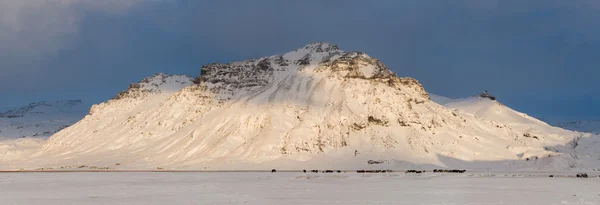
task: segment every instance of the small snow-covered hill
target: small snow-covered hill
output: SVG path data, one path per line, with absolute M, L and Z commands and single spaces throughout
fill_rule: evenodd
M 203 66 L 197 78 L 160 74 L 145 79 L 108 101 L 94 106 L 84 119 L 52 136 L 39 151 L 31 156 L 8 162 L 5 168 L 76 167 L 83 164 L 109 168 L 150 169 L 155 168 L 190 169 L 319 168 L 395 168 L 420 167 L 467 167 L 481 169 L 557 169 L 586 168 L 592 158 L 598 157 L 598 153 L 586 152 L 586 158 L 580 157 L 573 145 L 586 136 L 554 127 L 488 99 L 473 98 L 461 100 L 449 100 L 443 106 L 431 100 L 429 95 L 417 80 L 398 76 L 379 60 L 361 52 L 347 52 L 330 43 L 312 43 L 293 51 L 261 58 L 223 64 L 216 63 Z M 397 68 L 400 74 L 407 68 Z
M 495 100 L 490 100 L 489 98 L 475 97 L 471 97 L 458 99 L 454 99 L 432 94 L 432 100 L 440 104 L 457 112 L 483 120 L 493 122 L 502 126 L 508 125 L 513 128 L 517 128 L 525 131 L 529 130 L 541 132 L 546 132 L 550 130 L 557 133 L 565 132 L 558 128 L 553 127 L 542 121 L 523 113 L 514 110 Z M 569 134 L 566 132 L 562 134 Z
M 521 137 L 540 139 L 540 135 L 575 136 L 564 145 L 552 147 L 545 147 L 545 149 L 557 153 L 556 157 L 553 157 L 550 165 L 556 167 L 565 167 L 567 164 L 569 168 L 587 168 L 594 169 L 600 167 L 600 134 L 592 132 L 581 133 L 572 131 L 592 130 L 593 123 L 588 124 L 583 122 L 577 123 L 562 123 L 555 127 L 528 115 L 514 110 L 504 105 L 497 101 L 486 98 L 478 97 L 472 97 L 456 99 L 449 98 L 433 94 L 430 94 L 432 100 L 437 102 L 442 105 L 464 115 L 472 116 L 482 120 L 491 122 L 497 126 L 506 128 L 522 130 L 525 134 Z

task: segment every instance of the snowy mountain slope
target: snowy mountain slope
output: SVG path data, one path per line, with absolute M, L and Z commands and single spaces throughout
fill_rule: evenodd
M 496 162 L 495 167 L 513 169 L 565 169 L 580 166 L 581 162 L 562 156 L 573 148 L 565 146 L 582 136 L 577 133 L 554 128 L 495 103 L 473 101 L 478 107 L 464 106 L 465 111 L 448 108 L 435 103 L 416 79 L 398 77 L 380 61 L 360 52 L 346 52 L 329 43 L 313 43 L 288 53 L 226 64 L 210 64 L 202 67 L 200 76 L 191 83 L 189 77 L 159 75 L 148 78 L 108 102 L 93 106 L 89 115 L 76 124 L 52 136 L 40 151 L 31 156 L 7 163 L 8 168 L 77 166 L 83 164 L 109 167 L 146 169 L 160 167 L 179 169 L 242 169 L 278 167 L 295 168 L 317 167 L 356 168 L 373 167 L 366 160 L 381 160 L 386 167 L 404 167 L 410 165 L 427 165 L 447 167 L 484 165 L 490 169 L 489 162 Z M 454 106 L 460 107 L 458 100 Z

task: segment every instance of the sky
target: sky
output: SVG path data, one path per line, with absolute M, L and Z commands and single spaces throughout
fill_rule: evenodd
M 414 77 L 420 81 L 428 92 L 455 98 L 471 96 L 486 90 L 497 96 L 499 101 L 512 108 L 540 118 L 561 120 L 600 119 L 600 67 L 600 27 L 596 25 L 600 16 L 600 1 L 592 0 L 563 1 L 559 0 L 457 0 L 453 1 L 389 0 L 366 1 L 344 0 L 313 1 L 259 0 L 253 1 L 153 0 L 0 0 L 0 102 L 0 106 L 14 106 L 45 100 L 80 99 L 90 103 L 98 103 L 110 99 L 133 83 L 158 72 L 198 76 L 202 65 L 217 62 L 225 63 L 287 52 L 313 42 L 330 42 L 347 51 L 362 51 L 380 60 L 400 76 Z

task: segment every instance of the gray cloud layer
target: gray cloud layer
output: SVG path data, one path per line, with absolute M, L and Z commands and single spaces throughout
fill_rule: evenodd
M 2 32 L 0 32 L 0 41 L 4 47 L 2 51 L 8 51 L 21 55 L 25 52 L 29 55 L 47 55 L 51 54 L 57 50 L 67 46 L 78 33 L 79 26 L 82 22 L 86 11 L 100 11 L 113 14 L 125 11 L 141 1 L 138 0 L 54 0 L 50 1 L 38 0 L 2 0 L 0 3 L 0 26 Z
M 595 53 L 600 46 L 600 29 L 594 24 L 600 15 L 597 1 L 503 1 L 481 0 L 446 1 L 285 1 L 275 0 L 253 1 L 200 1 L 196 0 L 116 1 L 76 0 L 36 1 L 0 0 L 0 71 L 0 92 L 9 98 L 6 103 L 23 103 L 30 101 L 60 98 L 82 98 L 97 102 L 111 97 L 130 83 L 156 72 L 180 73 L 197 75 L 202 64 L 246 59 L 288 51 L 314 41 L 328 41 L 339 45 L 346 50 L 360 50 L 380 59 L 401 76 L 411 76 L 420 80 L 428 91 L 453 97 L 465 96 L 487 89 L 499 96 L 501 101 L 520 110 L 540 116 L 600 117 L 600 91 L 596 90 L 595 76 L 600 76 L 599 60 Z

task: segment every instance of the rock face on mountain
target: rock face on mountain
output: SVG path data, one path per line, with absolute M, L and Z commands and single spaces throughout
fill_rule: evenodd
M 499 161 L 498 166 L 505 168 L 525 168 L 534 164 L 538 167 L 565 168 L 578 165 L 577 161 L 554 163 L 554 159 L 570 148 L 562 147 L 580 135 L 560 129 L 554 129 L 545 123 L 513 128 L 506 122 L 487 119 L 467 112 L 462 112 L 435 103 L 416 79 L 399 77 L 388 69 L 382 62 L 361 52 L 346 52 L 329 43 L 312 43 L 296 50 L 282 54 L 226 64 L 209 64 L 201 68 L 201 75 L 194 79 L 184 76 L 155 75 L 140 82 L 108 102 L 93 106 L 89 115 L 76 124 L 52 136 L 39 152 L 21 163 L 11 163 L 11 167 L 51 166 L 74 166 L 83 162 L 100 166 L 111 166 L 117 163 L 123 168 L 148 168 L 157 167 L 179 169 L 247 169 L 274 166 L 291 168 L 324 167 L 349 168 L 370 166 L 368 160 L 385 161 L 379 166 L 402 167 L 416 165 L 428 165 L 444 167 L 471 165 L 476 168 L 478 162 Z
M 171 75 L 163 73 L 158 73 L 150 77 L 145 78 L 141 81 L 137 83 L 130 85 L 129 89 L 124 91 L 120 93 L 113 99 L 117 100 L 125 98 L 143 98 L 149 95 L 154 94 L 160 94 L 164 92 L 174 92 L 179 90 L 183 87 L 189 85 L 191 77 L 182 75 Z

